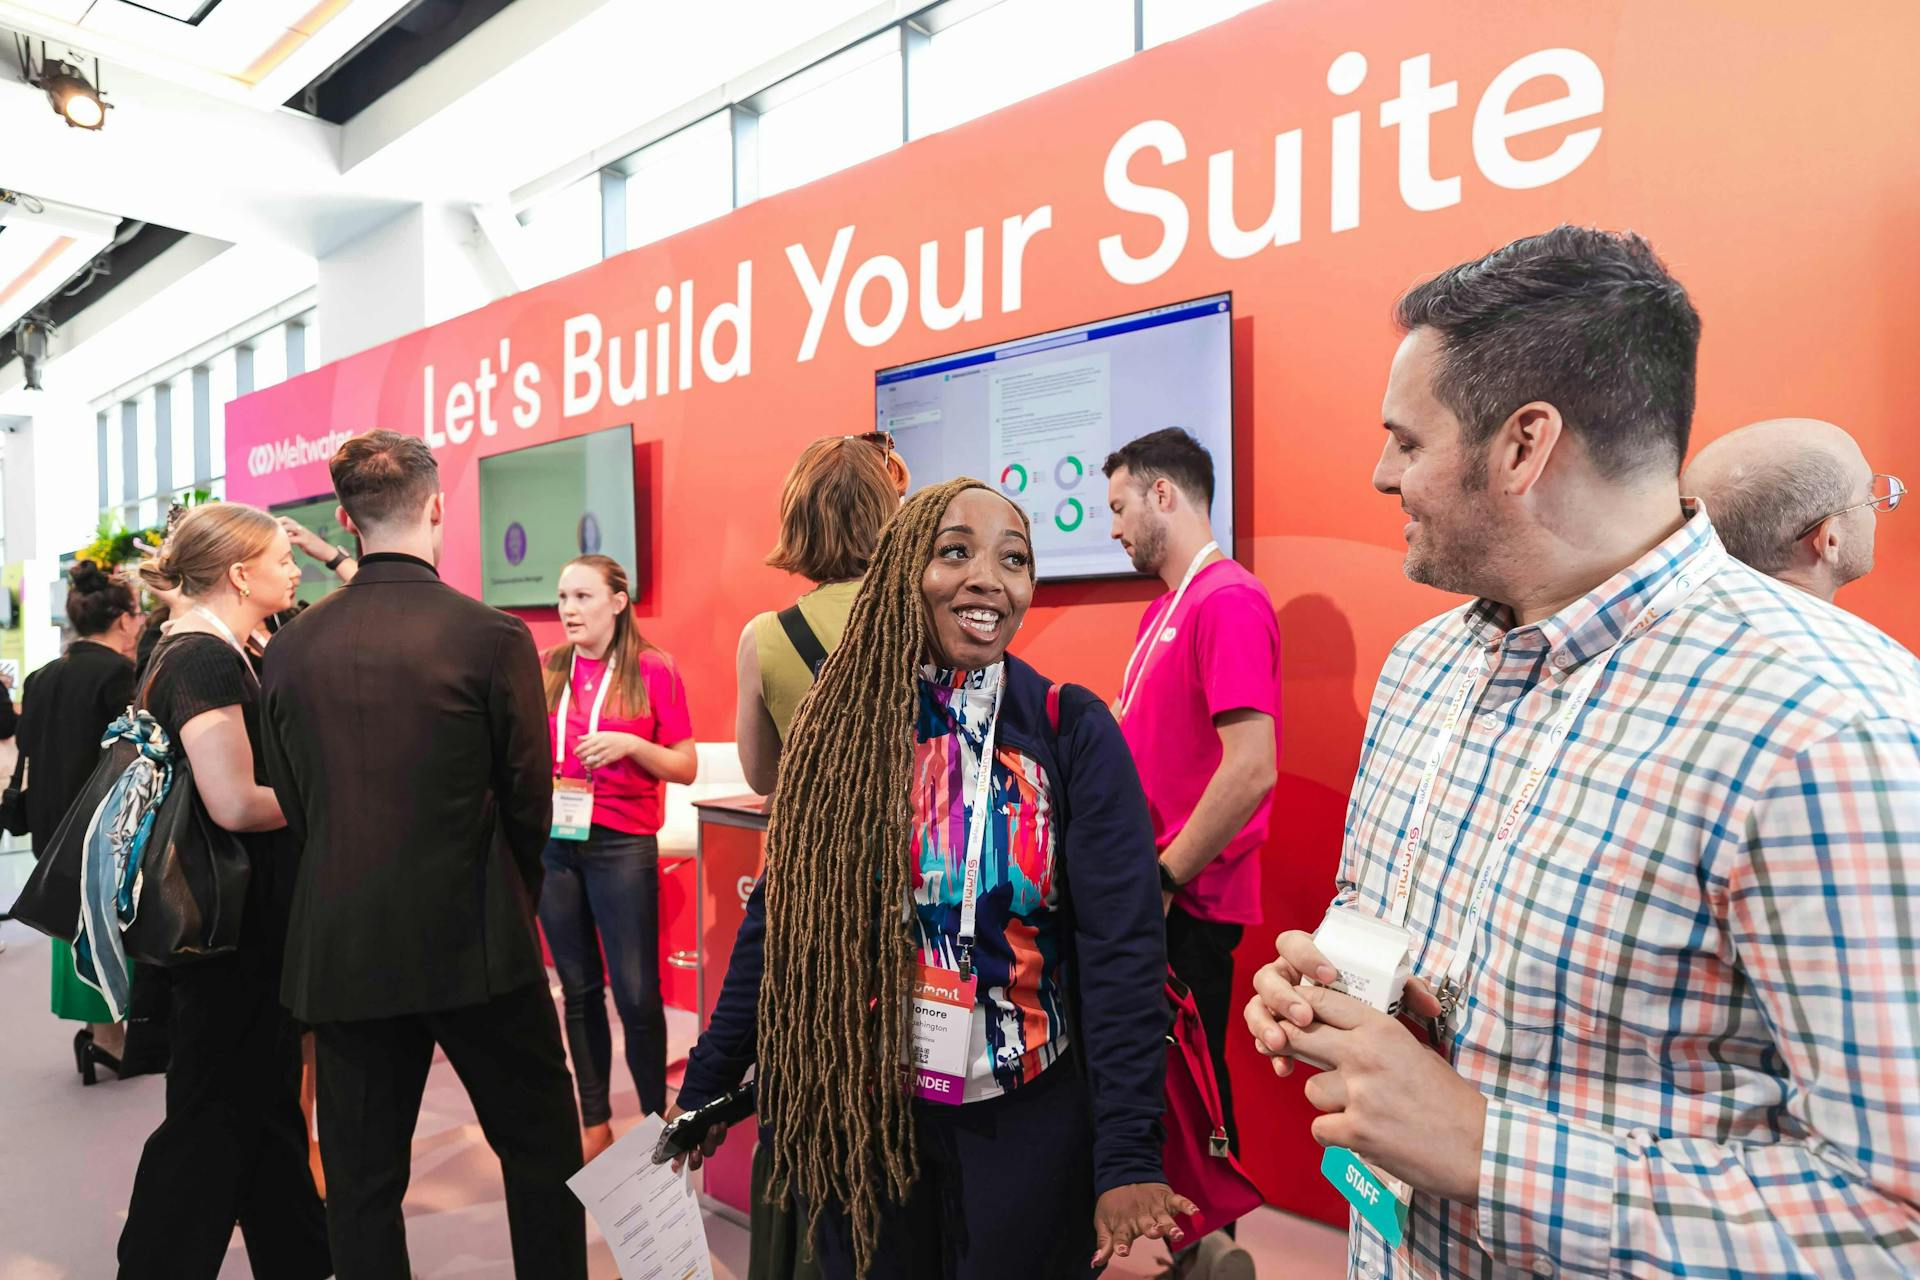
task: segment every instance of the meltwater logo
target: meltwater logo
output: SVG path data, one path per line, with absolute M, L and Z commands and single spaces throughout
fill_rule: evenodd
M 289 437 L 280 441 L 259 444 L 250 449 L 247 456 L 247 469 L 250 476 L 257 478 L 288 469 L 293 469 L 329 459 L 353 434 L 342 429 L 320 436 L 309 437 L 299 436 Z

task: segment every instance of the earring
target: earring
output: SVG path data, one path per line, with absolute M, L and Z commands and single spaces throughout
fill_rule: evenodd
M 242 585 L 241 590 L 241 594 L 244 600 L 250 598 L 251 593 L 250 586 Z

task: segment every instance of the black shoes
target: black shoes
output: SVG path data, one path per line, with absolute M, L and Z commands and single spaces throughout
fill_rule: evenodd
M 76 1034 L 73 1043 L 77 1069 L 85 1087 L 97 1084 L 96 1067 L 104 1066 L 115 1073 L 116 1078 L 122 1078 L 121 1061 L 95 1044 L 91 1030 L 83 1027 Z

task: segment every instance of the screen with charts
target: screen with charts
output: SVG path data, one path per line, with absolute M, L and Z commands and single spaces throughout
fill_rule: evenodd
M 876 374 L 876 427 L 891 432 L 918 488 L 966 474 L 985 480 L 1025 509 L 1033 525 L 1035 561 L 1041 581 L 1128 575 L 1135 570 L 1112 537 L 1102 464 L 1110 452 L 1131 440 L 1167 426 L 1186 429 L 1211 453 L 1215 472 L 1212 524 L 1222 549 L 1233 555 L 1233 459 L 1230 295 L 1224 293 L 880 371 Z
M 351 554 L 357 554 L 357 540 L 341 526 L 336 517 L 337 499 L 331 493 L 321 496 L 273 505 L 268 512 L 277 517 L 290 517 L 338 549 L 345 549 Z M 294 559 L 302 575 L 296 594 L 298 600 L 313 604 L 341 585 L 336 573 L 295 546 Z
M 483 601 L 497 607 L 554 606 L 561 567 L 580 554 L 600 553 L 617 560 L 632 577 L 636 570 L 635 458 L 631 426 L 623 426 L 483 458 L 479 462 Z

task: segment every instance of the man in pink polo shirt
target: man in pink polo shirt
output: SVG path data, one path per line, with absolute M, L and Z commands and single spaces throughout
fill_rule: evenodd
M 1139 571 L 1159 576 L 1168 589 L 1144 615 L 1115 707 L 1149 799 L 1168 910 L 1166 933 L 1170 965 L 1191 990 L 1204 1026 L 1234 1147 L 1237 1141 L 1226 1062 L 1225 1033 L 1234 1006 L 1233 955 L 1245 927 L 1261 922 L 1260 853 L 1268 832 L 1271 794 L 1276 780 L 1280 703 L 1280 640 L 1273 603 L 1259 579 L 1219 550 L 1212 531 L 1213 467 L 1209 453 L 1184 430 L 1169 428 L 1141 437 L 1112 454 L 1105 463 L 1113 530 Z M 1251 1260 L 1225 1240 L 1205 1241 L 1197 1259 L 1213 1275 L 1251 1275 Z

